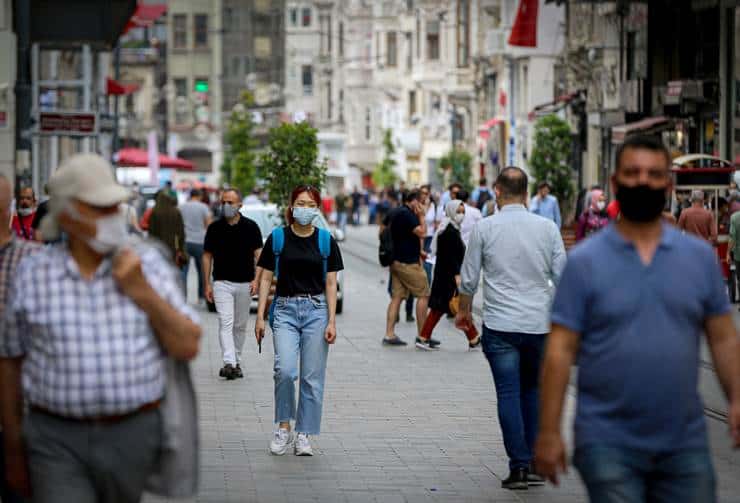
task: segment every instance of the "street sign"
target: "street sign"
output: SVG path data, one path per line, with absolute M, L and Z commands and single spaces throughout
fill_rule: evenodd
M 89 112 L 64 112 L 57 111 L 53 112 L 39 112 L 38 133 L 42 135 L 77 136 L 92 136 L 97 134 L 97 117 L 95 113 Z

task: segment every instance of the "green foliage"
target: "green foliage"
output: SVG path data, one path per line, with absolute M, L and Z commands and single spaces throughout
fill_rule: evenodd
M 372 179 L 375 186 L 379 188 L 393 186 L 398 178 L 395 170 L 396 162 L 393 156 L 396 150 L 392 140 L 392 131 L 388 129 L 384 131 L 383 145 L 384 151 L 384 156 L 382 160 L 375 168 L 372 174 Z
M 441 179 L 445 181 L 447 185 L 454 183 L 459 183 L 469 193 L 472 189 L 472 177 L 471 166 L 473 158 L 469 152 L 455 147 L 440 159 L 438 170 Z
M 532 170 L 532 174 L 537 182 L 546 181 L 550 184 L 552 194 L 557 197 L 561 207 L 561 213 L 568 214 L 563 209 L 570 208 L 575 192 L 573 180 L 573 171 L 570 166 L 571 146 L 571 132 L 568 123 L 555 115 L 547 115 L 538 120 L 535 126 L 534 139 L 534 146 L 529 161 Z
M 291 191 L 298 185 L 311 185 L 321 190 L 325 182 L 327 166 L 325 161 L 318 162 L 318 147 L 317 130 L 304 122 L 296 124 L 283 124 L 270 130 L 267 150 L 262 154 L 260 162 L 260 176 L 264 181 L 270 200 L 282 208 L 287 207 Z
M 248 194 L 254 187 L 257 180 L 256 156 L 255 151 L 257 143 L 253 135 L 254 126 L 249 108 L 253 103 L 253 99 L 250 93 L 244 91 L 241 101 L 232 112 L 228 120 L 225 136 L 225 154 L 223 164 L 221 168 L 223 179 L 231 186 L 240 190 L 242 194 Z

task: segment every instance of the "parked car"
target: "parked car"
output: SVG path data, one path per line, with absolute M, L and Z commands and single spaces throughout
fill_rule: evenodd
M 259 227 L 265 242 L 275 227 L 282 225 L 283 221 L 280 215 L 277 206 L 273 204 L 265 205 L 243 205 L 240 211 L 243 217 L 253 220 Z M 338 234 L 329 224 L 323 215 L 319 214 L 312 224 L 319 228 L 329 230 L 332 234 L 337 242 L 341 242 L 344 238 L 343 234 Z M 343 271 L 339 271 L 337 275 L 338 288 L 337 295 L 337 305 L 336 310 L 337 314 L 341 314 L 343 310 L 344 290 L 344 276 Z M 256 312 L 258 303 L 258 296 L 253 296 L 250 308 L 251 312 Z

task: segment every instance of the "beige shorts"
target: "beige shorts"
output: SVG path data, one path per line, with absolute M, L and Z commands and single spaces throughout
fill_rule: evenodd
M 410 264 L 401 263 L 396 261 L 391 266 L 391 289 L 393 298 L 405 298 L 412 294 L 415 298 L 426 297 L 430 295 L 427 277 L 422 265 L 418 263 Z

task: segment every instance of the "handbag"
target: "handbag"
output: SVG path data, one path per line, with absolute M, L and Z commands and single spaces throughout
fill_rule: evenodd
M 189 259 L 186 253 L 182 248 L 179 241 L 179 236 L 175 235 L 175 263 L 178 268 L 182 268 L 188 265 Z
M 459 296 L 457 292 L 456 292 L 454 296 L 449 300 L 448 306 L 450 313 L 454 316 L 458 315 L 459 309 Z

